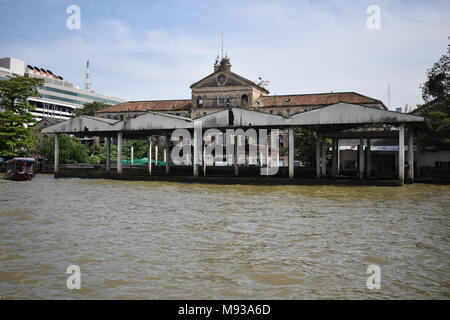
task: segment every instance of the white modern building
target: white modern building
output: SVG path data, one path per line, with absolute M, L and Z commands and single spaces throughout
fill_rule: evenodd
M 47 117 L 66 120 L 70 118 L 76 109 L 82 108 L 85 103 L 96 101 L 102 102 L 113 105 L 125 102 L 125 100 L 98 93 L 91 91 L 82 90 L 73 84 L 67 81 L 62 77 L 54 73 L 50 70 L 35 66 L 30 65 L 26 65 L 24 60 L 9 57 L 0 59 L 0 80 L 7 79 L 7 76 L 16 75 L 35 77 L 44 79 L 44 84 L 38 90 L 41 95 L 41 98 L 30 98 L 29 100 L 36 108 L 32 113 L 35 115 L 37 122 Z

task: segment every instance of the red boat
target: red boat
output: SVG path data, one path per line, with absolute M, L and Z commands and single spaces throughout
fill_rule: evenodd
M 6 166 L 6 173 L 4 177 L 5 179 L 17 181 L 22 181 L 31 180 L 34 176 L 34 168 L 35 158 L 15 158 L 5 162 Z

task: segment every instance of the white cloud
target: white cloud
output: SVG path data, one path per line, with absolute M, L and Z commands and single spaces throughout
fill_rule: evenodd
M 251 2 L 245 1 L 236 10 L 236 2 L 224 3 L 221 9 L 221 22 L 225 30 L 226 49 L 232 59 L 233 71 L 253 80 L 260 76 L 270 81 L 270 92 L 279 94 L 339 91 L 354 91 L 386 101 L 387 83 L 391 82 L 392 96 L 391 103 L 392 107 L 417 104 L 421 101 L 419 86 L 425 79 L 425 70 L 445 52 L 450 21 L 445 10 L 416 6 L 393 7 L 389 1 L 381 1 L 382 27 L 379 31 L 367 30 L 366 25 L 366 7 L 334 1 L 326 3 L 305 1 L 295 2 Z M 82 84 L 84 76 L 84 62 L 88 59 L 92 62 L 91 73 L 93 88 L 100 92 L 132 100 L 182 98 L 190 98 L 189 85 L 212 71 L 212 66 L 219 45 L 217 28 L 190 28 L 185 30 L 167 25 L 150 28 L 136 28 L 132 23 L 116 19 L 104 19 L 94 26 L 87 24 L 81 32 L 67 33 L 67 37 L 52 41 L 44 40 L 25 43 L 1 43 L 2 52 L 24 59 L 29 63 L 42 66 L 62 75 L 70 81 Z

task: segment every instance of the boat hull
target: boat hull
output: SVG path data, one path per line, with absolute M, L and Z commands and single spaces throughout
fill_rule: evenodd
M 4 178 L 8 180 L 19 181 L 25 181 L 30 180 L 33 178 L 33 174 L 24 172 L 10 172 L 12 173 L 7 173 Z

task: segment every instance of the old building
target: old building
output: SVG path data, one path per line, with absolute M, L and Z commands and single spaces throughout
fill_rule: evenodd
M 270 95 L 266 88 L 231 71 L 230 59 L 226 56 L 222 60 L 217 59 L 214 65 L 214 72 L 191 85 L 191 99 L 173 100 L 130 101 L 112 106 L 98 112 L 97 116 L 118 120 L 124 120 L 128 118 L 133 118 L 148 111 L 155 111 L 193 119 L 232 107 L 242 107 L 261 111 L 277 115 L 287 116 L 317 108 L 342 102 L 355 104 L 387 110 L 384 104 L 379 100 L 371 98 L 355 92 L 339 92 L 308 94 L 278 95 Z

